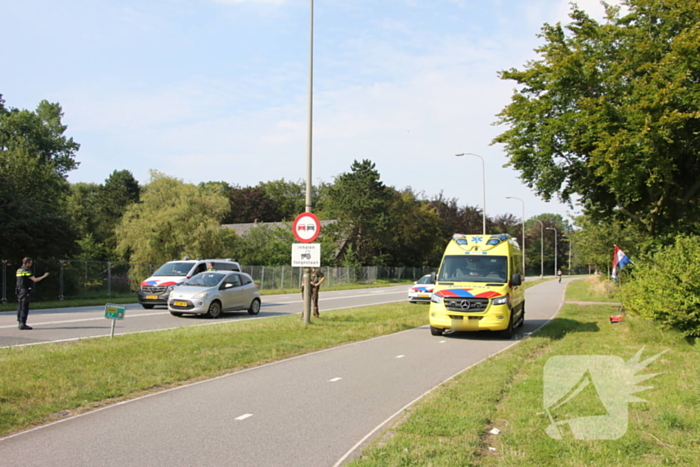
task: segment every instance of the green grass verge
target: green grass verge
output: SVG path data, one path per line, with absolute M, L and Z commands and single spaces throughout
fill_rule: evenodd
M 619 302 L 617 295 L 617 286 L 611 282 L 606 280 L 600 280 L 595 276 L 589 276 L 582 280 L 576 280 L 569 283 L 566 292 L 566 299 L 570 301 L 585 301 L 608 302 Z
M 295 315 L 276 318 L 220 322 L 207 326 L 188 327 L 158 332 L 121 335 L 114 338 L 88 339 L 76 342 L 0 349 L 0 436 L 38 424 L 121 400 L 135 397 L 152 391 L 213 377 L 249 367 L 339 345 L 414 328 L 427 323 L 427 307 L 401 303 L 327 312 L 307 326 Z
M 349 464 L 355 467 L 380 466 L 517 466 L 521 467 L 562 466 L 656 466 L 663 465 L 698 466 L 700 448 L 700 349 L 684 340 L 678 333 L 660 331 L 650 322 L 629 318 L 621 324 L 610 325 L 608 318 L 617 311 L 617 307 L 608 305 L 566 305 L 557 318 L 530 338 L 459 375 L 427 396 L 364 451 L 362 457 Z M 578 440 L 568 431 L 561 440 L 551 439 L 545 432 L 550 423 L 543 406 L 544 365 L 551 356 L 604 355 L 617 356 L 627 361 L 643 348 L 642 360 L 669 348 L 669 350 L 639 374 L 661 374 L 639 385 L 654 387 L 636 394 L 649 402 L 629 402 L 629 422 L 625 435 L 615 440 Z M 567 404 L 567 413 L 576 416 L 590 415 L 602 407 L 596 393 L 582 393 Z M 494 426 L 502 431 L 497 436 L 489 433 Z

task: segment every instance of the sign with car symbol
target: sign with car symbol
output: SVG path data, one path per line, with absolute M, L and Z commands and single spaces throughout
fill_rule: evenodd
M 292 256 L 291 267 L 321 267 L 321 244 L 311 244 L 303 243 L 301 244 L 292 244 Z
M 319 218 L 312 213 L 308 212 L 297 215 L 292 226 L 293 234 L 298 241 L 304 243 L 312 243 L 318 236 L 321 229 L 321 224 Z

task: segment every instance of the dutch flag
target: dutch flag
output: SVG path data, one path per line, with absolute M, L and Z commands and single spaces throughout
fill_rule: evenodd
M 614 245 L 614 253 L 612 269 L 612 277 L 613 281 L 617 281 L 618 271 L 622 270 L 628 263 L 634 264 L 626 254 L 616 245 Z

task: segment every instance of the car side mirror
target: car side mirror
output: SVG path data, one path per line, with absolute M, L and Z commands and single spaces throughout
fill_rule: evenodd
M 436 274 L 435 272 L 431 272 L 430 277 L 431 283 L 435 284 L 434 283 L 436 282 Z
M 520 286 L 522 283 L 522 279 L 520 274 L 516 273 L 512 275 L 511 284 L 511 286 Z

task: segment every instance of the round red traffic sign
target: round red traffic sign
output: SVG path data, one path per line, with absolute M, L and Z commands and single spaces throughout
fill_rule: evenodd
M 293 234 L 297 240 L 303 243 L 309 243 L 315 241 L 319 234 L 321 229 L 321 223 L 317 216 L 312 213 L 302 213 L 297 216 L 294 221 L 292 226 Z

